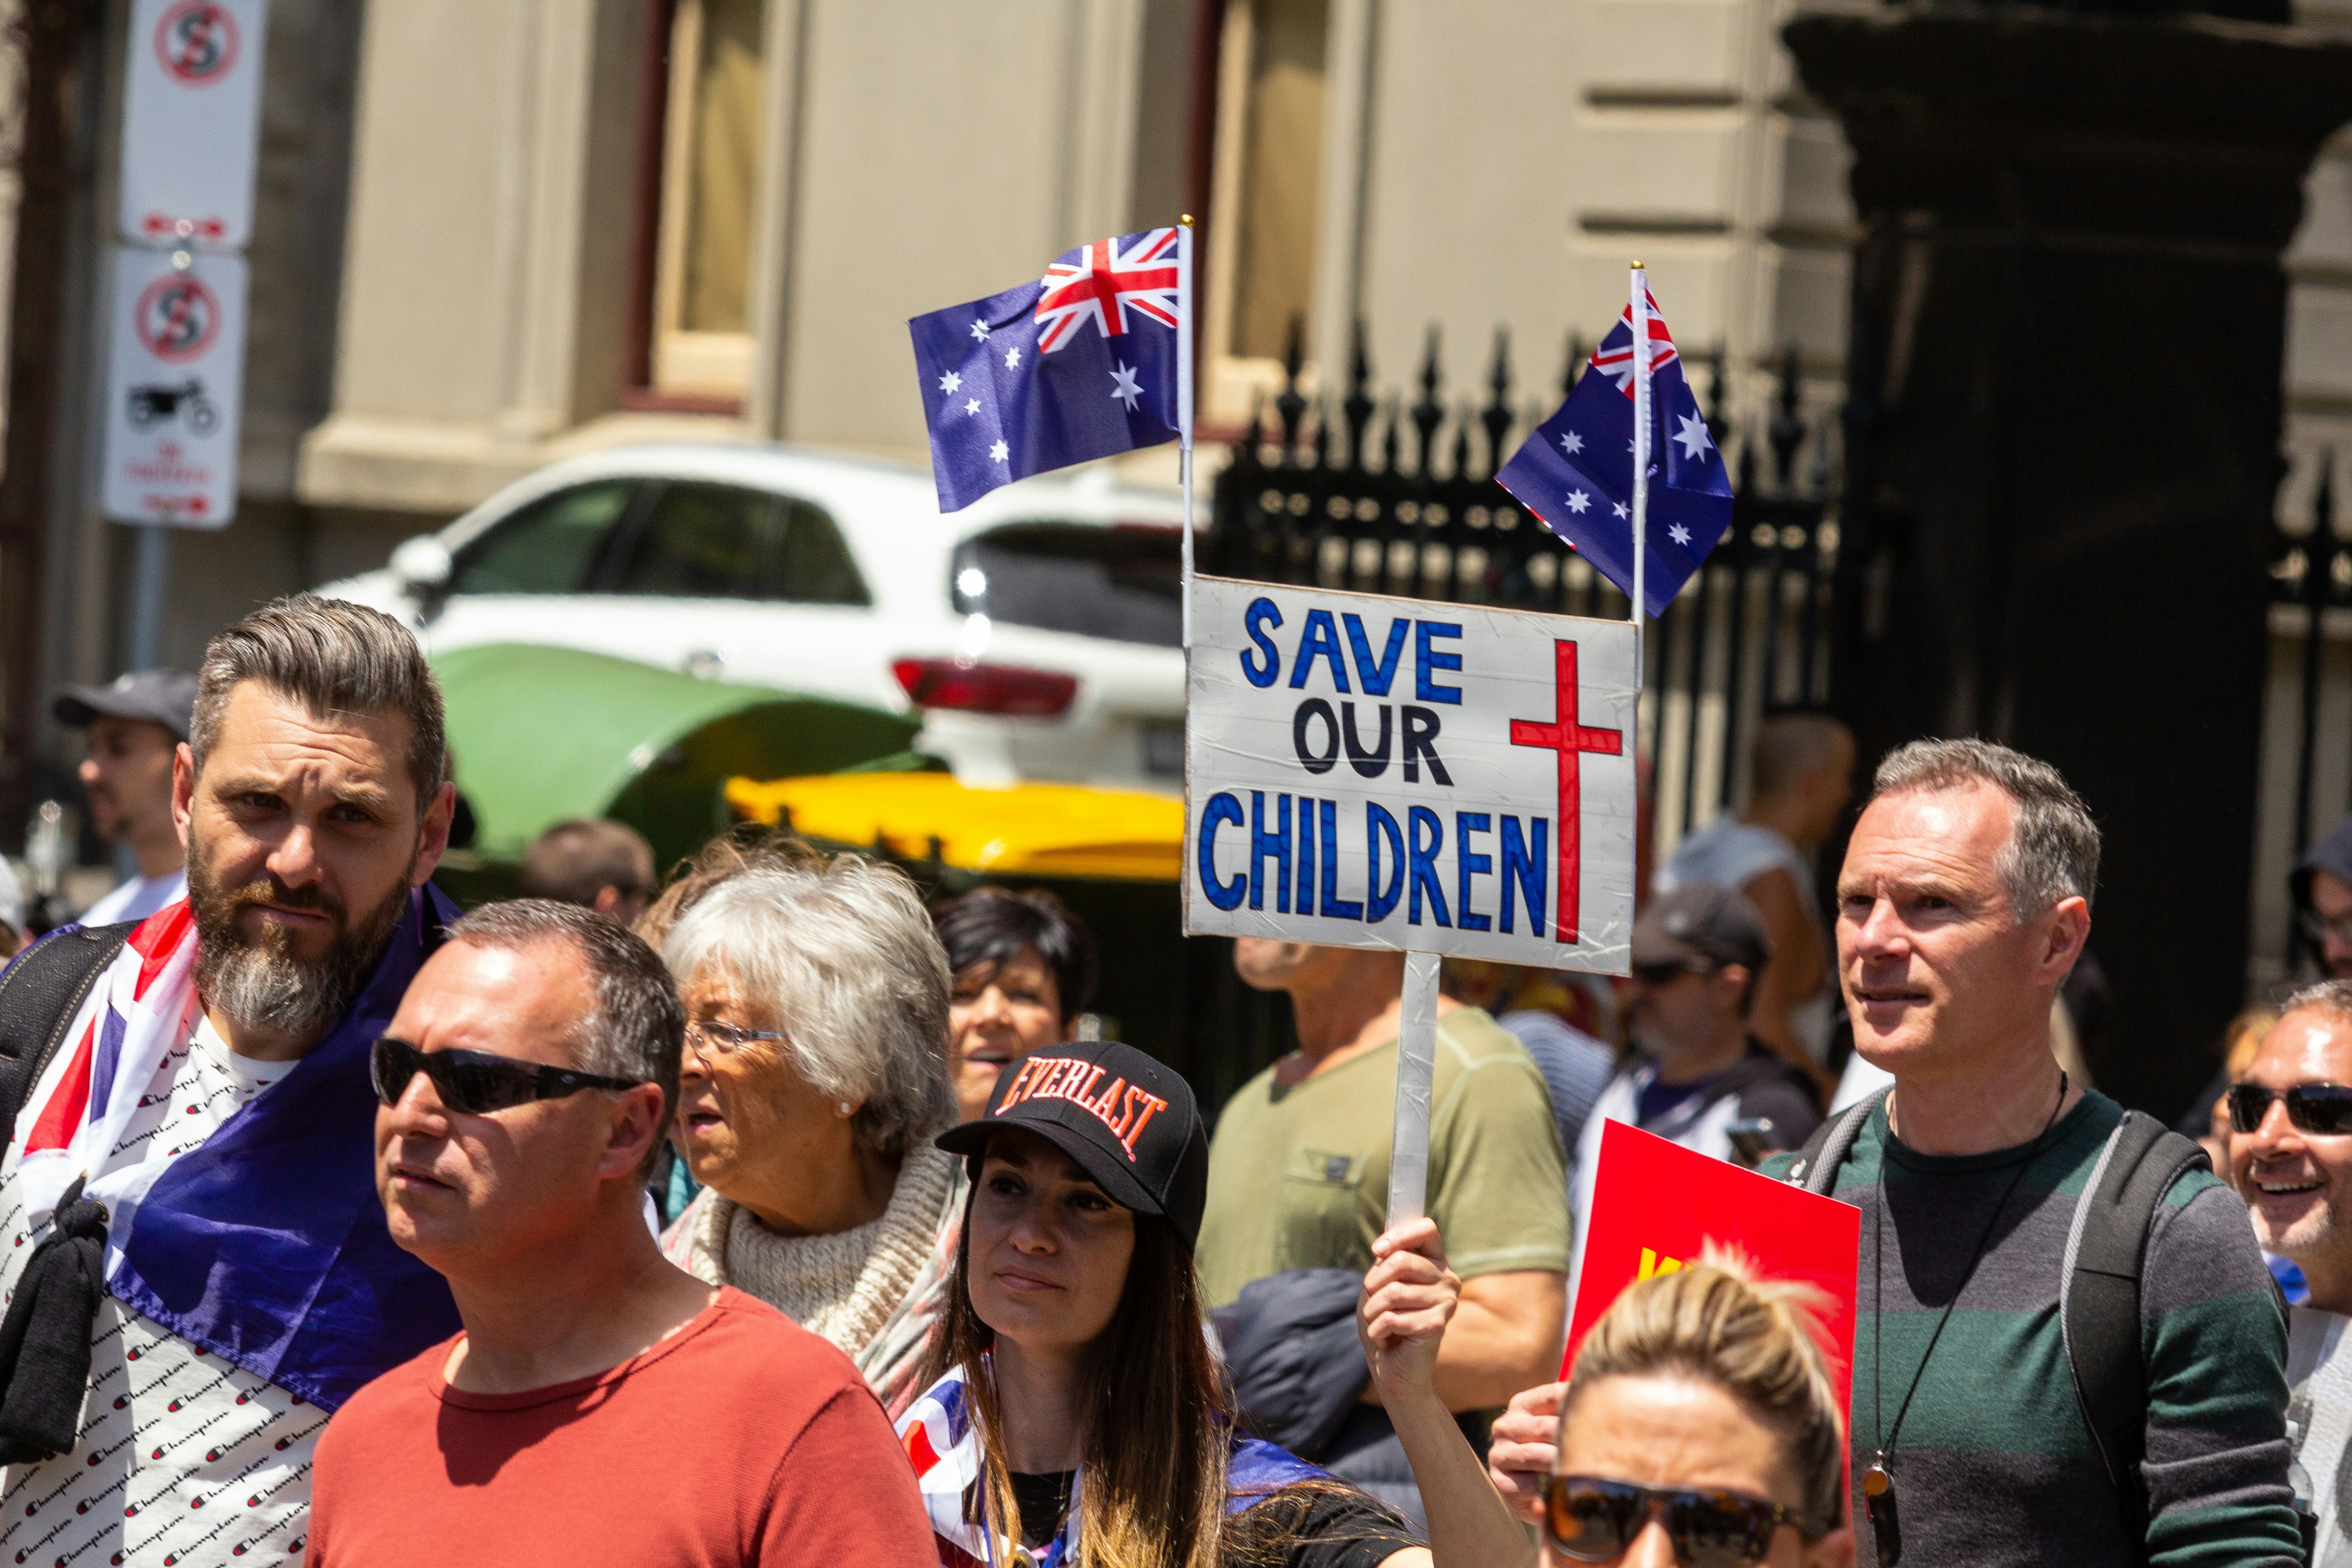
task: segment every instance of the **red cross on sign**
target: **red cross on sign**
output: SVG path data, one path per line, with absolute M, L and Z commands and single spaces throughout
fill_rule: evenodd
M 1578 646 L 1573 640 L 1555 640 L 1556 680 L 1556 715 L 1554 722 L 1512 720 L 1509 737 L 1513 745 L 1547 748 L 1556 752 L 1559 798 L 1556 829 L 1558 847 L 1557 941 L 1573 946 L 1578 941 L 1580 837 L 1580 754 L 1588 752 L 1614 755 L 1622 753 L 1622 731 L 1582 726 L 1579 720 Z

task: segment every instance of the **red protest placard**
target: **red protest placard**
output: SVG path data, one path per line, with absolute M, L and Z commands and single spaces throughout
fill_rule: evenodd
M 1815 1311 L 1822 1331 L 1821 1342 L 1842 1409 L 1848 1409 L 1856 1310 L 1860 1211 L 1849 1205 L 1805 1192 L 1616 1121 L 1603 1127 L 1582 1266 L 1562 1371 L 1563 1379 L 1583 1335 L 1629 1284 L 1697 1261 L 1707 1241 L 1742 1252 L 1761 1278 L 1806 1281 L 1825 1297 Z

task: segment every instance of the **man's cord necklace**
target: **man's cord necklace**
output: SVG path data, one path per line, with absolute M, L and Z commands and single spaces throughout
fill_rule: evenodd
M 1880 1325 L 1883 1321 L 1883 1217 L 1886 1203 L 1885 1172 L 1882 1166 L 1879 1196 L 1873 1209 L 1874 1274 L 1873 1347 L 1874 1354 L 1874 1429 L 1884 1434 L 1862 1481 L 1873 1521 L 1891 1531 L 1893 1516 L 1889 1459 L 1906 1413 L 1941 1335 L 1990 1243 L 2001 1215 L 2021 1179 L 2036 1160 L 2063 1108 L 2071 1084 L 2063 1068 L 2056 1102 L 1988 1219 L 1949 1300 L 1943 1310 L 1901 1401 L 1892 1429 L 1884 1426 L 1881 1390 L 1883 1359 L 1880 1354 Z M 1882 1521 L 1881 1500 L 1885 1500 L 1885 1518 Z

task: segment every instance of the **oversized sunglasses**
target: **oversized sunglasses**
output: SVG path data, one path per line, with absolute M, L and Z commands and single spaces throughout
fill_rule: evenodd
M 1764 1560 L 1778 1527 L 1793 1525 L 1806 1539 L 1817 1539 L 1829 1528 L 1797 1511 L 1764 1500 L 1728 1490 L 1663 1489 L 1591 1477 L 1553 1475 L 1546 1480 L 1545 1533 L 1551 1549 L 1566 1559 L 1584 1563 L 1606 1563 L 1628 1552 L 1655 1510 L 1663 1510 L 1665 1530 L 1682 1568 L 1749 1568 Z
M 488 1053 L 460 1049 L 426 1052 L 407 1042 L 387 1037 L 375 1040 L 370 1061 L 373 1087 L 383 1105 L 395 1105 L 417 1072 L 425 1072 L 445 1107 L 465 1114 L 481 1114 L 541 1100 L 562 1098 L 588 1089 L 624 1090 L 639 1086 L 640 1080 L 594 1075 Z
M 2322 1135 L 2352 1135 L 2352 1088 L 2331 1084 L 2299 1085 L 2277 1091 L 2258 1084 L 2240 1083 L 2229 1088 L 2227 1099 L 2231 1126 L 2238 1132 L 2250 1133 L 2259 1129 L 2273 1099 L 2285 1100 L 2289 1122 L 2302 1132 Z

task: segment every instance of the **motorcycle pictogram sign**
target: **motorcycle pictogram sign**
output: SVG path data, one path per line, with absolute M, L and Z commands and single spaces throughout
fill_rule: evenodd
M 236 514 L 247 271 L 242 258 L 198 253 L 176 267 L 170 252 L 124 245 L 112 252 L 109 364 L 101 503 L 104 514 L 118 521 L 210 528 L 225 526 Z

